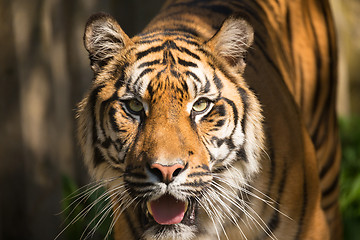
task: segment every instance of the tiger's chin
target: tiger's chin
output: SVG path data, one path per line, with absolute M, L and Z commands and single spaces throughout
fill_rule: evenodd
M 198 208 L 197 204 L 195 200 L 183 201 L 178 200 L 174 199 L 170 196 L 164 196 L 161 198 L 167 198 L 166 200 L 158 201 L 155 203 L 148 202 L 141 207 L 142 217 L 142 226 L 146 229 L 143 235 L 143 239 L 150 240 L 165 240 L 169 239 L 180 240 L 187 240 L 194 239 L 195 235 L 198 231 L 196 224 L 196 221 L 198 213 L 197 208 Z M 183 208 L 180 212 L 180 213 L 176 213 L 176 209 L 169 209 L 170 205 L 166 203 L 166 201 L 170 202 L 172 201 L 177 202 L 178 208 Z M 172 212 L 173 216 L 161 216 L 166 213 L 162 213 L 156 212 L 162 210 L 168 214 Z M 157 210 L 155 205 L 160 205 L 158 204 L 163 204 L 163 206 L 156 206 L 160 209 Z
M 197 230 L 196 226 L 192 226 L 182 223 L 178 223 L 180 224 L 168 225 L 154 225 L 149 228 L 145 231 L 143 235 L 143 239 L 148 240 L 190 240 L 195 238 Z

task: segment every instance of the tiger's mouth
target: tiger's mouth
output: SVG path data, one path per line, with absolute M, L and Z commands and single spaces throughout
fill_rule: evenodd
M 192 225 L 195 223 L 196 215 L 196 202 L 192 199 L 184 201 L 177 199 L 171 195 L 166 194 L 157 199 L 146 202 L 145 210 L 145 216 L 144 223 L 149 226 L 154 225 L 170 226 L 181 223 L 187 225 Z

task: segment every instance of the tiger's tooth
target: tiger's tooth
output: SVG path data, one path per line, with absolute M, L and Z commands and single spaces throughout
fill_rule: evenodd
M 147 205 L 148 213 L 149 211 L 150 215 L 153 215 L 151 208 L 150 201 L 148 201 L 146 205 Z
M 185 208 L 184 212 L 186 213 L 186 212 L 188 208 L 188 201 L 186 201 L 185 204 Z

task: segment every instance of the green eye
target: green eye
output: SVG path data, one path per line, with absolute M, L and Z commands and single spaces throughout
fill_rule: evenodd
M 210 105 L 210 101 L 208 99 L 202 98 L 200 99 L 194 103 L 193 107 L 192 108 L 193 111 L 197 113 L 199 113 L 203 112 L 208 109 L 209 105 Z
M 143 110 L 144 109 L 143 104 L 139 101 L 135 99 L 130 99 L 132 100 L 127 101 L 126 105 L 129 111 L 134 114 L 140 114 Z

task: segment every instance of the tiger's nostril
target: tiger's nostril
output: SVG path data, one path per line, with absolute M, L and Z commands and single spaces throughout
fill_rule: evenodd
M 168 165 L 164 165 L 156 163 L 155 163 L 150 166 L 150 171 L 159 178 L 162 182 L 167 183 L 171 183 L 169 182 L 173 181 L 173 178 L 179 175 L 184 168 L 184 166 L 180 164 Z
M 150 169 L 151 173 L 155 175 L 159 181 L 162 181 L 163 177 L 162 172 L 157 168 L 150 167 Z
M 174 177 L 178 176 L 183 168 L 177 168 L 173 173 L 173 177 Z

